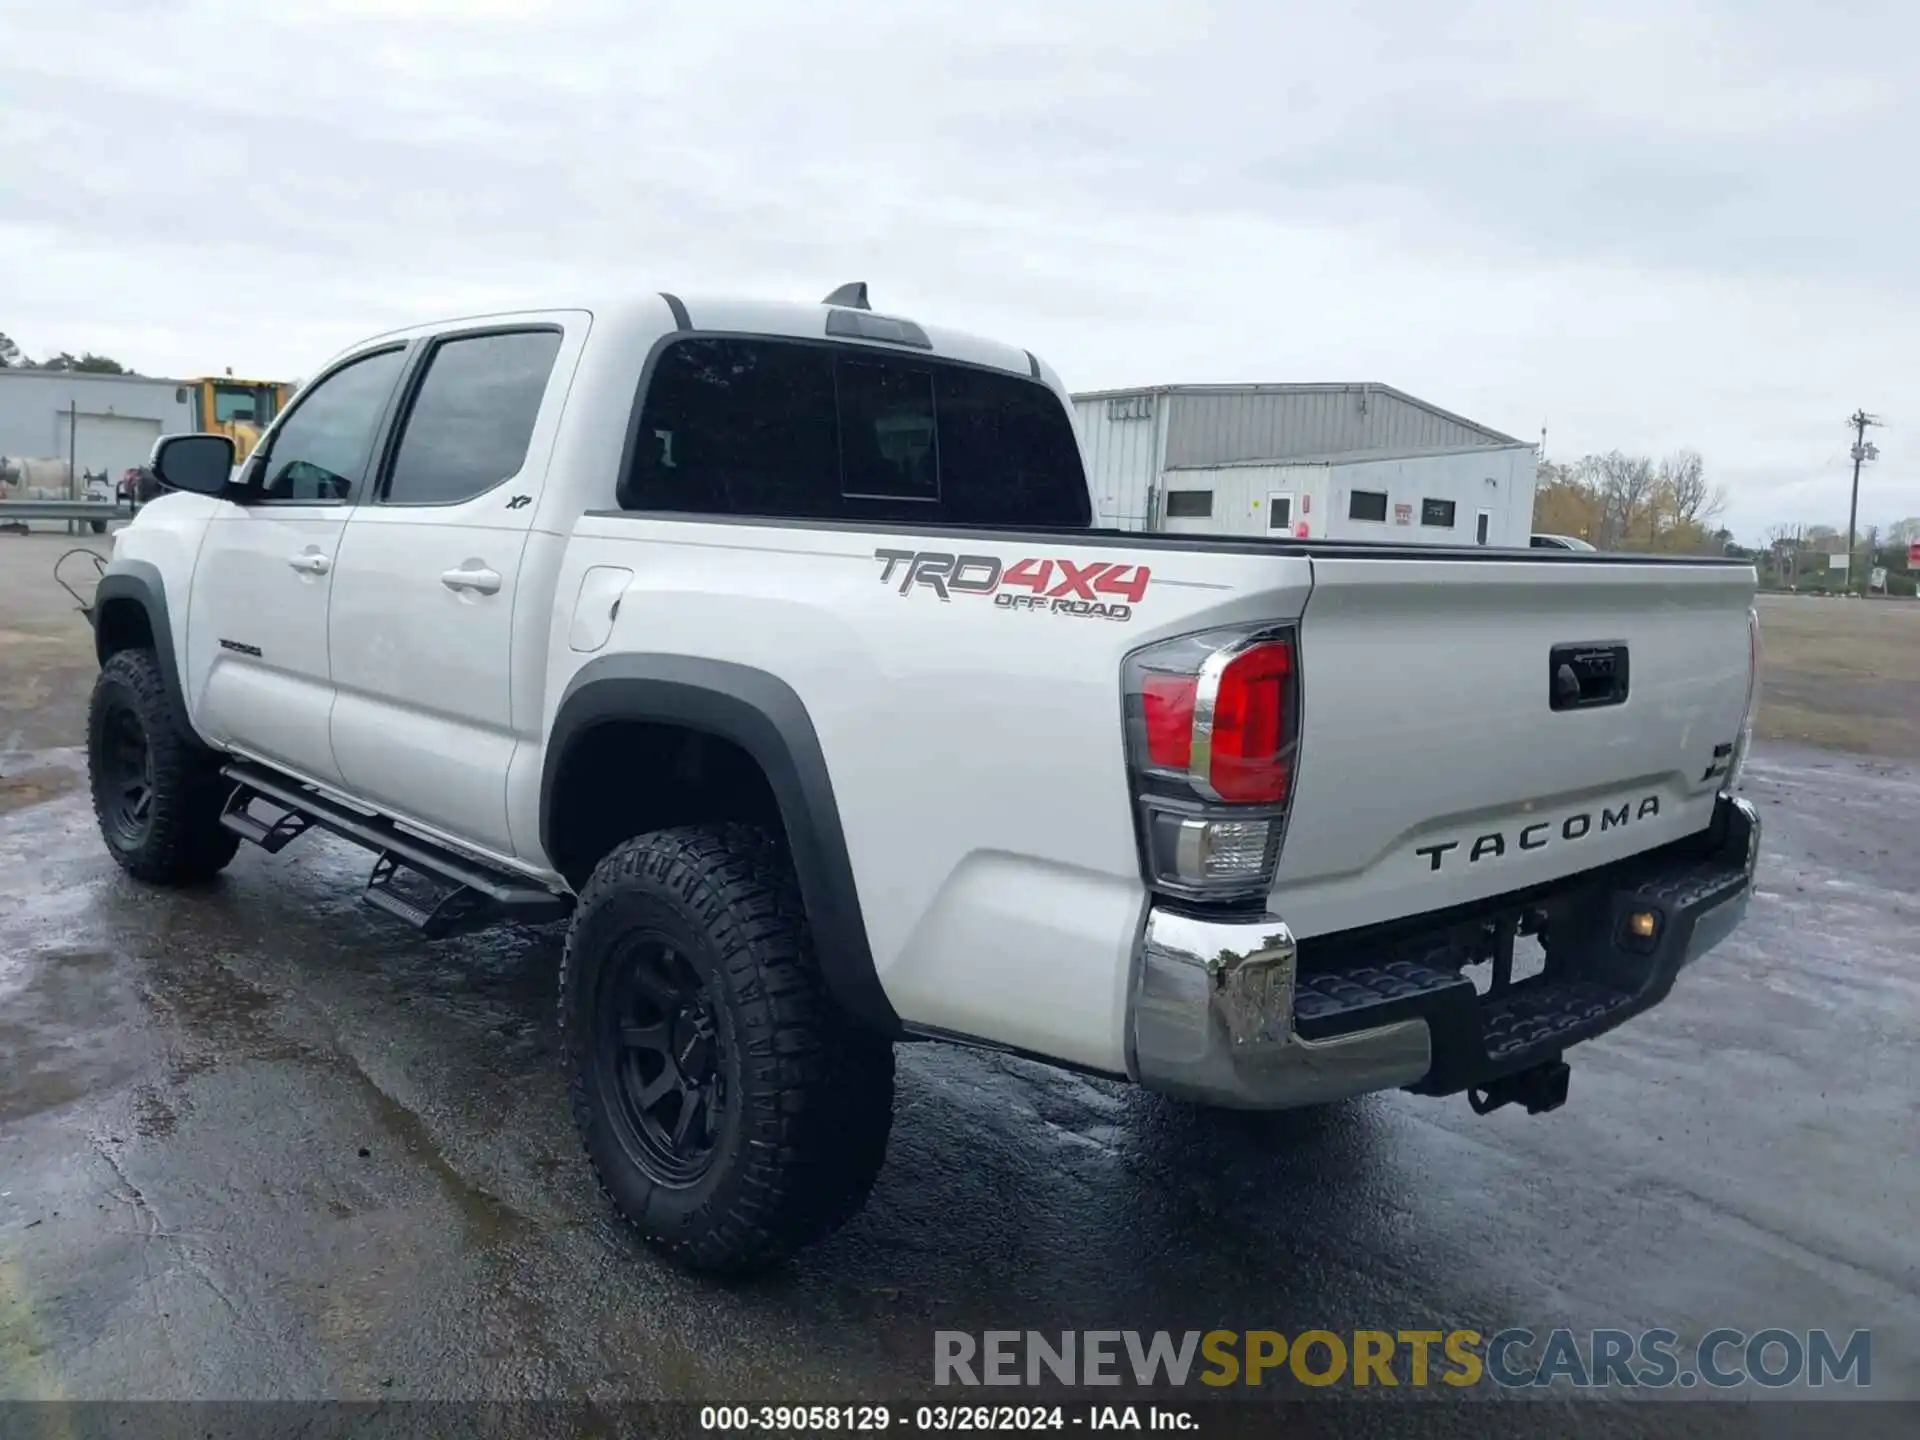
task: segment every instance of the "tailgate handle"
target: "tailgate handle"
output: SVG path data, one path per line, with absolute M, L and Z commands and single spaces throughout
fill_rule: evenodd
M 1624 703 L 1629 686 L 1629 656 L 1625 644 L 1588 643 L 1555 645 L 1550 652 L 1549 680 L 1550 708 L 1555 711 L 1585 709 Z

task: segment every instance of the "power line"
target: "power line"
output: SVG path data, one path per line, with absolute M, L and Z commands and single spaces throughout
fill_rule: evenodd
M 1847 421 L 1856 431 L 1856 440 L 1851 450 L 1853 463 L 1852 486 L 1849 515 L 1847 555 L 1849 571 L 1847 588 L 1852 589 L 1853 579 L 1851 569 L 1855 545 L 1859 478 L 1863 462 L 1878 458 L 1877 448 L 1865 441 L 1865 431 L 1869 426 L 1880 427 L 1884 422 L 1859 408 Z

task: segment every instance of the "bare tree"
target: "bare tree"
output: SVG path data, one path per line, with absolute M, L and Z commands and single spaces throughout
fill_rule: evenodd
M 1615 449 L 1602 455 L 1584 457 L 1579 466 L 1581 480 L 1595 488 L 1599 497 L 1599 534 L 1595 543 L 1602 549 L 1616 549 L 1630 536 L 1635 520 L 1645 508 L 1656 479 L 1653 463 L 1644 457 L 1630 457 Z
M 1536 472 L 1535 529 L 1582 536 L 1603 549 L 1629 548 L 1654 552 L 1725 553 L 1732 535 L 1716 523 L 1727 502 L 1725 490 L 1707 483 L 1703 457 L 1694 449 L 1684 448 L 1659 461 L 1614 450 L 1601 454 L 1588 454 L 1572 465 L 1540 464 Z
M 1674 518 L 1683 524 L 1705 525 L 1720 514 L 1728 501 L 1724 487 L 1711 487 L 1705 477 L 1703 456 L 1692 448 L 1684 448 L 1660 462 L 1657 479 L 1667 490 Z
M 1884 543 L 1896 546 L 1904 547 L 1920 539 L 1920 517 L 1908 517 L 1897 522 L 1888 528 Z
M 1782 523 L 1771 527 L 1764 536 L 1773 567 L 1787 586 L 1797 585 L 1801 552 L 1806 542 L 1805 526 L 1798 523 Z

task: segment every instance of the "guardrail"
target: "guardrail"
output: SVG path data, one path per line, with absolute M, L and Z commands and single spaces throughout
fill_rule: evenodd
M 22 523 L 72 521 L 92 524 L 99 533 L 109 521 L 131 519 L 134 512 L 130 506 L 112 502 L 51 500 L 0 500 L 0 528 L 13 521 Z

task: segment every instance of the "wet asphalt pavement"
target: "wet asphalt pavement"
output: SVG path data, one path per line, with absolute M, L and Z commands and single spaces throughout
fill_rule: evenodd
M 1920 769 L 1775 746 L 1758 756 L 1747 785 L 1768 823 L 1761 891 L 1743 931 L 1682 978 L 1668 1004 L 1574 1053 L 1571 1103 L 1549 1118 L 1394 1095 L 1292 1116 L 1209 1114 L 1023 1062 L 929 1045 L 904 1050 L 891 1158 L 865 1215 L 772 1280 L 728 1288 L 681 1276 L 625 1235 L 592 1185 L 567 1116 L 552 1043 L 558 930 L 504 931 L 427 944 L 357 901 L 368 860 L 334 841 L 307 839 L 275 858 L 248 849 L 216 887 L 185 895 L 143 890 L 109 864 L 82 793 L 0 815 L 0 1396 L 876 1399 L 928 1383 L 933 1329 L 1552 1328 L 1872 1328 L 1874 1395 L 1920 1399 Z

